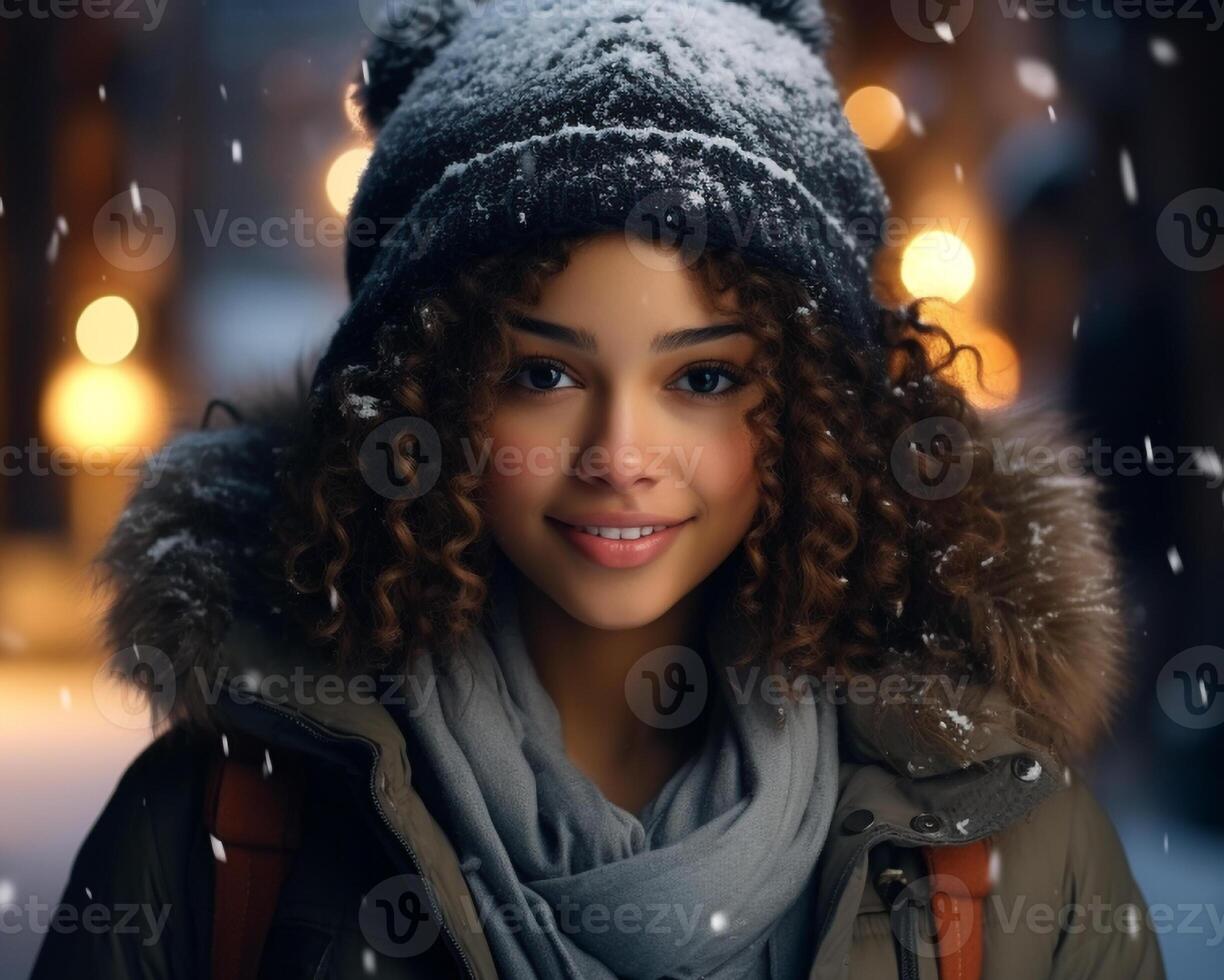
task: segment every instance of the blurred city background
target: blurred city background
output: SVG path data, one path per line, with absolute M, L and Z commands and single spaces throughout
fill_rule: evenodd
M 0 903 L 57 902 L 74 852 L 126 764 L 148 742 L 149 732 L 112 723 L 95 676 L 106 655 L 88 563 L 137 479 L 136 467 L 171 431 L 197 426 L 210 397 L 232 398 L 284 377 L 329 334 L 344 307 L 342 218 L 367 149 L 347 99 L 369 33 L 358 0 L 140 0 L 89 5 L 7 3 L 0 15 L 0 553 Z M 1109 742 L 1087 772 L 1118 825 L 1148 903 L 1224 905 L 1223 725 L 1193 727 L 1186 712 L 1169 711 L 1173 658 L 1192 648 L 1224 646 L 1224 330 L 1224 173 L 1218 105 L 1224 40 L 1218 2 L 965 0 L 951 4 L 831 2 L 837 39 L 832 60 L 851 118 L 886 181 L 898 220 L 877 269 L 881 293 L 896 299 L 935 294 L 958 304 L 949 326 L 984 352 L 988 382 L 973 397 L 985 411 L 1030 398 L 1072 409 L 1085 437 L 1106 447 L 1108 501 L 1117 512 L 1133 645 L 1130 692 Z M 1171 977 L 1224 977 L 1220 928 L 1206 912 L 1191 922 L 1176 914 L 1162 941 Z M 7 929 L 0 937 L 0 977 L 24 977 L 41 936 Z M 1224 693 L 1206 663 L 1224 664 L 1210 652 L 1189 655 L 1201 703 Z M 153 250 L 131 248 L 133 226 L 152 221 Z

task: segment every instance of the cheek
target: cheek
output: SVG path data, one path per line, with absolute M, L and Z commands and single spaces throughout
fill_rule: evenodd
M 539 425 L 515 424 L 511 421 L 499 421 L 489 427 L 488 457 L 483 462 L 485 492 L 490 516 L 494 520 L 519 516 L 534 504 L 541 504 L 549 497 L 561 476 L 561 467 L 550 442 L 543 437 Z
M 690 448 L 690 459 L 694 459 L 692 485 L 695 491 L 710 507 L 752 514 L 755 510 L 759 491 L 751 435 L 745 426 L 724 431 L 714 438 Z

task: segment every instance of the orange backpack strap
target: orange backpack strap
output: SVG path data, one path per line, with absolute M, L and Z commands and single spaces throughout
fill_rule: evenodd
M 990 841 L 986 839 L 960 845 L 923 847 L 922 851 L 932 878 L 931 907 L 935 922 L 938 950 L 939 973 L 941 980 L 979 980 L 982 975 L 984 898 L 990 893 Z
M 214 855 L 214 891 L 211 956 L 211 980 L 257 980 L 261 954 L 282 885 L 300 842 L 300 815 L 303 785 L 302 773 L 286 754 L 273 758 L 261 747 L 248 748 L 242 759 L 232 750 L 228 757 L 219 751 L 211 757 L 204 800 L 205 824 L 211 836 Z M 268 773 L 268 761 L 274 764 Z

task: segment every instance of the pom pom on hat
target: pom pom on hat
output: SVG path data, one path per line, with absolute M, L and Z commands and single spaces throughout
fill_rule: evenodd
M 728 0 L 731 2 L 756 9 L 764 18 L 788 28 L 799 36 L 818 54 L 823 53 L 831 42 L 831 29 L 821 0 Z
M 357 90 L 353 97 L 360 109 L 363 122 L 372 134 L 379 131 L 419 72 L 433 62 L 438 51 L 447 44 L 468 12 L 484 0 L 400 0 L 392 3 L 361 0 L 362 13 L 371 12 L 366 23 L 377 37 L 363 60 Z M 394 11 L 394 20 L 388 15 Z

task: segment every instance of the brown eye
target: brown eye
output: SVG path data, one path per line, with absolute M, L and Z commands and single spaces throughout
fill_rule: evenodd
M 680 389 L 700 398 L 715 399 L 729 395 L 743 385 L 744 380 L 741 374 L 729 364 L 721 363 L 695 365 L 689 367 L 677 382 L 678 384 L 688 380 L 690 387 Z
M 569 377 L 564 366 L 560 362 L 539 358 L 525 360 L 518 363 L 507 376 L 507 380 L 533 394 L 543 394 L 569 387 L 577 387 L 577 384 L 561 384 L 561 380 Z

